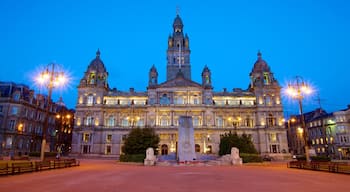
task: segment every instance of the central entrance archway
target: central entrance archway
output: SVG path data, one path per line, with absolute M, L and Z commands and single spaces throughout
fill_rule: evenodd
M 168 155 L 168 146 L 165 144 L 164 143 L 161 147 L 161 155 Z

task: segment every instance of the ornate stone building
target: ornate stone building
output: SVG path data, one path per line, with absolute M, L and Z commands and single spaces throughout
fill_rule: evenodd
M 108 80 L 108 73 L 105 66 L 100 57 L 100 50 L 96 54 L 96 58 L 92 60 L 78 86 L 78 100 L 76 108 L 76 121 L 73 134 L 72 153 L 88 156 L 120 157 L 123 140 L 133 127 L 153 127 L 161 138 L 158 150 L 161 155 L 176 152 L 177 144 L 178 118 L 183 115 L 192 116 L 195 133 L 196 152 L 217 154 L 219 149 L 220 135 L 230 131 L 250 135 L 258 151 L 262 154 L 268 154 L 281 159 L 288 150 L 285 126 L 283 122 L 283 112 L 280 94 L 280 87 L 268 65 L 263 59 L 260 52 L 251 72 L 249 88 L 245 90 L 241 89 L 225 90 L 218 92 L 213 90 L 210 69 L 205 65 L 201 74 L 202 82 L 195 82 L 191 80 L 190 46 L 188 36 L 183 31 L 183 22 L 178 14 L 173 22 L 173 34 L 168 38 L 167 61 L 167 78 L 165 82 L 158 82 L 158 72 L 155 66 L 150 67 L 147 91 L 137 92 L 132 88 L 128 91 L 122 91 L 109 87 Z
M 69 151 L 72 132 L 73 121 L 64 124 L 64 129 L 62 130 L 61 122 L 57 119 L 56 115 L 63 112 L 73 120 L 75 111 L 66 109 L 62 100 L 56 103 L 52 101 L 48 102 L 48 97 L 45 95 L 37 94 L 26 85 L 9 82 L 0 82 L 0 157 L 5 156 L 16 156 L 27 155 L 30 153 L 40 153 L 41 145 L 45 123 L 45 118 L 48 114 L 48 126 L 46 134 L 47 143 L 50 147 L 49 150 L 55 153 L 59 141 L 60 141 L 59 145 L 67 146 Z M 48 103 L 50 103 L 50 107 L 48 109 Z

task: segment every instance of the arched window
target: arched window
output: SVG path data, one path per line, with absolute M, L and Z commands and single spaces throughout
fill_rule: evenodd
M 161 98 L 160 99 L 160 104 L 163 105 L 168 105 L 169 103 L 169 99 L 167 95 L 168 94 L 163 94 Z
M 223 118 L 221 117 L 217 117 L 216 119 L 217 123 L 216 121 L 218 127 L 223 127 Z
M 277 125 L 275 124 L 275 120 L 274 116 L 270 113 L 266 119 L 266 122 L 268 127 L 273 126 Z
M 195 116 L 194 118 L 193 116 L 193 126 L 195 127 L 200 126 L 200 121 L 199 117 Z
M 115 120 L 114 116 L 110 115 L 112 116 L 109 116 L 107 122 L 107 126 L 111 127 L 114 126 L 115 126 Z
M 130 125 L 129 124 L 128 118 L 123 118 L 122 121 L 122 126 L 126 127 Z
M 91 116 L 87 116 L 85 125 L 89 126 L 93 125 L 94 118 Z
M 168 121 L 167 117 L 163 116 L 160 121 L 160 125 L 163 126 L 168 126 Z
M 197 105 L 198 103 L 199 105 L 199 100 L 197 95 L 196 94 L 193 98 L 193 104 Z
M 161 155 L 168 155 L 168 146 L 165 144 L 164 143 L 161 147 Z
M 92 96 L 91 94 L 87 96 L 87 105 L 91 105 L 89 106 L 93 105 L 94 99 L 93 94 Z

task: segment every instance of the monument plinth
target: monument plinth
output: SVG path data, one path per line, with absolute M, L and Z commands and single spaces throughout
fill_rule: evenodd
M 194 130 L 191 116 L 180 116 L 179 120 L 178 137 L 178 161 L 181 162 L 188 162 L 196 160 L 195 148 L 194 137 Z

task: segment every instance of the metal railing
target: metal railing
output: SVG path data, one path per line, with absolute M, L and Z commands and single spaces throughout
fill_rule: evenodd
M 316 162 L 296 161 L 292 161 L 287 163 L 288 168 L 294 168 L 310 170 L 319 171 L 324 171 L 328 172 L 339 173 L 350 174 L 350 164 L 346 162 Z

